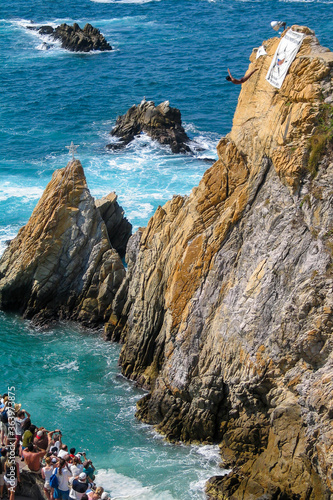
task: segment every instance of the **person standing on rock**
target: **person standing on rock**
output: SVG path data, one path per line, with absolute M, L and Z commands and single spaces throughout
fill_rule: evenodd
M 19 451 L 20 447 L 20 443 L 24 432 L 23 427 L 28 418 L 30 419 L 30 415 L 26 410 L 22 409 L 17 412 L 17 416 L 15 418 L 15 431 L 16 441 L 15 446 Z
M 68 465 L 64 459 L 60 458 L 59 460 L 56 474 L 58 479 L 58 486 L 54 488 L 54 492 L 53 495 L 54 499 L 69 500 L 69 488 L 68 483 L 69 479 L 72 475 Z
M 53 500 L 53 490 L 50 484 L 50 479 L 54 471 L 54 468 L 52 462 L 51 457 L 46 457 L 45 460 L 45 466 L 41 469 L 41 473 L 42 477 L 44 480 L 44 493 L 48 499 L 49 500 Z
M 230 81 L 235 84 L 242 84 L 248 80 L 257 70 L 258 72 L 258 68 L 255 69 L 248 74 L 249 75 L 244 75 L 243 77 L 239 79 L 235 79 L 231 74 L 229 68 L 227 70 L 229 74 L 226 78 L 227 81 Z
M 6 463 L 5 464 L 5 470 L 4 479 L 7 487 L 9 500 L 14 500 L 15 498 L 15 492 L 18 482 L 20 482 L 20 471 L 17 462 L 10 459 L 7 459 Z

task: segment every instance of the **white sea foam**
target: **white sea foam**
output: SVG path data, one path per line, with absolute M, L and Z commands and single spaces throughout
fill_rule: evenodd
M 144 487 L 141 482 L 133 478 L 118 473 L 112 469 L 104 470 L 106 469 L 100 469 L 96 475 L 96 483 L 102 486 L 105 490 L 111 494 L 113 500 L 121 500 L 119 499 L 128 500 L 177 500 L 167 491 L 160 491 L 155 493 L 152 487 Z
M 135 208 L 131 209 L 130 206 L 127 210 L 126 214 L 128 219 L 130 220 L 135 218 L 146 219 L 152 215 L 153 215 L 154 207 L 149 203 L 143 203 L 139 204 L 135 203 Z
M 76 360 L 74 360 L 70 362 L 65 362 L 57 365 L 54 369 L 59 370 L 73 371 L 77 371 L 79 370 L 79 366 Z
M 8 181 L 3 183 L 0 187 L 0 201 L 4 201 L 10 198 L 21 198 L 25 201 L 39 199 L 43 193 L 43 189 L 39 187 L 35 186 L 30 187 L 24 186 L 15 186 Z
M 86 23 L 80 20 L 64 19 L 57 19 L 53 21 L 47 21 L 39 23 L 34 23 L 33 21 L 29 21 L 25 19 L 22 19 L 17 21 L 13 21 L 12 24 L 20 29 L 24 28 L 27 34 L 31 35 L 33 39 L 37 38 L 40 43 L 34 47 L 38 50 L 51 54 L 59 51 L 71 55 L 75 54 L 88 56 L 92 56 L 98 54 L 103 54 L 103 51 L 98 51 L 82 52 L 80 51 L 76 52 L 72 52 L 62 48 L 61 44 L 61 40 L 55 40 L 52 36 L 45 34 L 39 33 L 38 28 L 42 26 L 50 26 L 54 28 L 54 29 L 62 23 L 66 23 L 70 25 L 76 22 L 81 26 Z M 117 50 L 113 50 L 109 53 L 113 53 Z M 29 28 L 37 28 L 35 29 L 27 29 Z
M 67 411 L 71 412 L 80 410 L 81 406 L 80 402 L 84 399 L 83 398 L 77 395 L 64 395 L 66 396 L 62 396 L 61 401 L 58 403 L 61 407 L 66 408 Z
M 17 226 L 7 225 L 3 227 L 0 227 L 0 258 L 3 253 L 7 247 L 7 242 L 14 238 L 17 234 L 19 227 Z

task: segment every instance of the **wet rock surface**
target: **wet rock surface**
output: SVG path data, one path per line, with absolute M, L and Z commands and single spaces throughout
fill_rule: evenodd
M 153 139 L 164 145 L 170 146 L 172 153 L 181 153 L 192 152 L 189 144 L 190 140 L 185 131 L 181 123 L 181 114 L 179 110 L 170 106 L 168 101 L 163 102 L 157 106 L 151 101 L 144 100 L 138 106 L 134 105 L 128 110 L 126 114 L 118 117 L 115 126 L 111 132 L 112 136 L 120 138 L 120 141 L 107 145 L 107 149 L 118 149 L 123 147 L 130 143 L 134 138 L 144 132 Z

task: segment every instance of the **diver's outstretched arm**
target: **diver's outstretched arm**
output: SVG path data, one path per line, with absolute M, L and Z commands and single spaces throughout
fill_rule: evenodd
M 258 72 L 258 68 L 256 68 L 247 75 L 243 75 L 245 76 L 240 79 L 241 83 L 243 83 L 249 79 L 257 70 Z

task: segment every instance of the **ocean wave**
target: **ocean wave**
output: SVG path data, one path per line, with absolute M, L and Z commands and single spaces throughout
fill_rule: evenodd
M 61 363 L 54 367 L 55 370 L 59 370 L 60 371 L 64 370 L 69 371 L 79 371 L 79 366 L 77 361 L 75 359 L 74 361 Z
M 16 225 L 5 225 L 7 226 L 0 227 L 0 258 L 7 247 L 9 241 L 16 237 L 17 233 L 20 228 L 20 226 Z
M 333 0 L 277 0 L 277 3 L 311 3 L 324 4 L 322 5 L 329 4 L 333 4 Z M 262 0 L 235 0 L 236 2 L 245 3 L 262 3 Z M 202 1 L 206 1 L 209 3 L 224 3 L 225 0 L 204 0 Z
M 0 187 L 0 201 L 5 201 L 11 198 L 21 198 L 23 202 L 38 199 L 40 198 L 43 192 L 42 188 L 37 186 L 33 187 L 21 186 L 13 185 L 9 182 L 4 182 Z
M 103 486 L 106 491 L 111 492 L 112 498 L 114 500 L 126 499 L 127 500 L 177 500 L 167 491 L 162 491 L 155 493 L 152 487 L 146 487 L 138 480 L 119 473 L 112 469 L 102 469 L 97 472 L 95 482 L 99 485 Z
M 57 403 L 58 405 L 64 408 L 69 412 L 78 411 L 81 407 L 81 403 L 80 403 L 83 399 L 83 398 L 76 394 L 72 394 L 74 395 L 68 395 L 61 397 L 61 401 Z
M 89 0 L 94 3 L 113 4 L 142 4 L 154 2 L 158 2 L 161 0 Z

